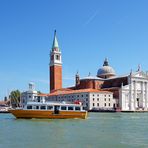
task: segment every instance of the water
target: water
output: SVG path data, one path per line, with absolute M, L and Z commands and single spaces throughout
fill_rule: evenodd
M 16 119 L 10 114 L 0 114 L 0 148 L 148 148 L 148 113 L 89 113 L 89 117 L 85 120 L 81 119 L 69 119 L 63 120 L 65 119 L 56 120 L 44 119 L 46 120 L 34 119 L 27 120 L 23 119 Z

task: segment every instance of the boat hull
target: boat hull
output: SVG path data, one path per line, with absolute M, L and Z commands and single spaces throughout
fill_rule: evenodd
M 36 118 L 51 119 L 68 119 L 75 118 L 86 119 L 87 115 L 87 111 L 79 111 L 81 112 L 77 111 L 78 112 L 74 111 L 60 111 L 59 114 L 54 114 L 54 111 L 50 111 L 46 110 L 48 111 L 36 110 L 23 110 L 18 109 L 14 110 L 9 110 L 9 112 L 13 114 L 16 118 Z

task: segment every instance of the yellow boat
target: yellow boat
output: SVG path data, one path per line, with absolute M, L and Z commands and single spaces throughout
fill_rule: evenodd
M 55 102 L 47 102 L 43 103 L 39 102 L 29 102 L 22 108 L 10 109 L 9 112 L 13 114 L 16 118 L 29 118 L 27 119 L 34 118 L 39 118 L 56 119 L 64 119 L 77 118 L 86 119 L 87 117 L 87 111 L 83 110 L 83 109 L 82 105 L 78 104 L 59 103 Z

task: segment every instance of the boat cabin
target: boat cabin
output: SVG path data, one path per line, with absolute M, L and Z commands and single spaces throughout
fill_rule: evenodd
M 43 103 L 45 104 L 37 102 L 35 103 L 36 102 L 30 103 L 30 102 L 23 108 L 26 110 L 47 110 L 54 111 L 55 114 L 58 114 L 60 110 L 61 111 L 77 111 L 81 112 L 79 111 L 84 111 L 82 106 L 78 104 L 73 104 L 57 103 Z

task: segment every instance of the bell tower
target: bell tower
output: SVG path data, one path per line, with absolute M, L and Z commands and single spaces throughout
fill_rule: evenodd
M 75 84 L 77 87 L 80 83 L 80 77 L 78 71 L 75 76 Z
M 59 47 L 56 35 L 56 31 L 55 29 L 53 43 L 52 48 L 50 52 L 50 92 L 54 90 L 61 89 L 62 87 L 62 65 L 61 52 L 59 48 Z

